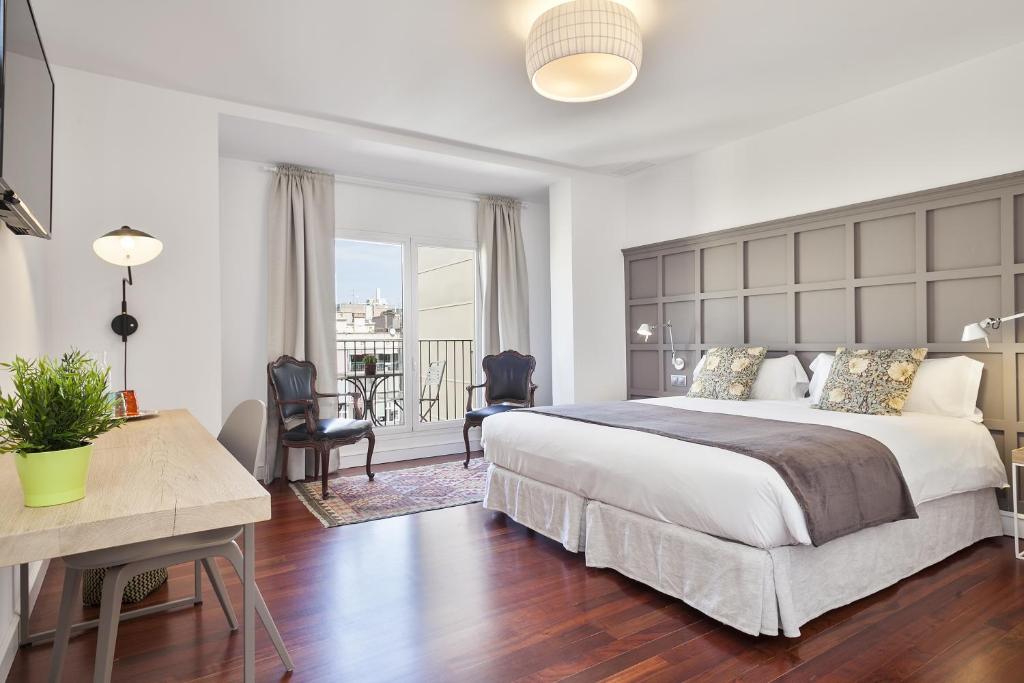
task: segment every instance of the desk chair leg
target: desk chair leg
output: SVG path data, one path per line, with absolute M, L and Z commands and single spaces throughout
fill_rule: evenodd
M 196 560 L 194 563 L 194 589 L 193 604 L 196 605 L 202 604 L 203 600 L 202 595 L 202 578 L 200 561 Z
M 469 430 L 471 426 L 468 420 L 464 425 L 463 429 L 463 433 L 465 445 L 466 456 L 464 464 L 464 467 L 468 469 L 470 459 Z
M 374 477 L 371 467 L 371 463 L 375 445 L 375 436 L 371 430 L 367 435 L 368 445 L 365 470 L 369 481 L 373 481 Z
M 230 629 L 235 632 L 238 628 L 238 623 L 236 615 L 227 593 L 221 574 L 214 558 L 205 558 L 201 560 L 203 567 L 204 567 L 227 619 Z
M 279 656 L 287 671 L 294 671 L 294 664 L 284 644 L 279 631 L 271 615 L 259 588 L 255 586 L 255 608 Z M 239 577 L 243 578 L 243 556 L 237 544 L 233 542 L 225 549 L 224 557 L 229 560 Z
M 72 625 L 72 612 L 81 580 L 81 574 L 79 570 L 66 567 L 65 572 L 57 626 L 51 658 L 51 666 L 48 680 L 52 683 L 56 683 L 60 681 Z
M 109 683 L 112 673 L 113 660 L 124 589 L 129 577 L 124 574 L 124 566 L 107 568 L 102 587 L 101 607 L 100 611 L 93 679 L 94 683 Z
M 319 454 L 319 451 L 315 450 L 314 453 L 314 481 L 320 477 L 321 462 Z M 324 468 L 326 471 L 326 466 Z

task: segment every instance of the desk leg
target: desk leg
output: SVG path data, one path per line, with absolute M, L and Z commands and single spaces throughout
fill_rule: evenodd
M 255 572 L 255 553 L 254 524 L 245 524 L 243 533 L 244 545 L 243 568 L 243 614 L 244 646 L 244 661 L 243 670 L 245 683 L 253 683 L 255 679 L 255 599 L 256 595 Z
M 1011 494 L 1013 499 L 1012 504 L 1013 516 L 1014 542 L 1014 554 L 1017 559 L 1024 559 L 1024 555 L 1020 550 L 1020 537 L 1018 511 L 1018 465 L 1014 462 L 1011 466 L 1011 473 L 1012 485 Z
M 24 645 L 28 643 L 30 638 L 29 626 L 30 610 L 29 566 L 26 562 L 19 565 L 19 590 L 20 602 L 19 625 L 19 644 Z

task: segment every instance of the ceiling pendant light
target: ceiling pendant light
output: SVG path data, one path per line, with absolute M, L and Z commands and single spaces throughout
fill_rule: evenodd
M 621 4 L 608 0 L 576 0 L 556 6 L 543 14 L 533 23 L 526 45 L 527 71 L 535 91 L 550 99 L 567 102 L 587 102 L 607 98 L 626 90 L 636 79 L 642 60 L 642 41 L 639 24 L 632 12 Z

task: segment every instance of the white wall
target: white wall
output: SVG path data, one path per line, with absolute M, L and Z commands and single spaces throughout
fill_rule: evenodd
M 627 184 L 628 209 L 623 244 L 634 246 L 860 202 L 1024 169 L 1024 88 L 1019 86 L 1024 68 L 1024 43 L 1014 46 L 724 146 L 629 177 Z
M 48 294 L 45 259 L 55 243 L 34 238 L 16 236 L 4 227 L 0 227 L 0 290 L 3 294 L 4 301 L 0 318 L 0 362 L 10 361 L 17 355 L 32 358 L 44 354 L 47 332 L 47 311 L 45 303 Z M 5 679 L 17 648 L 18 594 L 17 567 L 0 567 L 0 680 Z M 7 372 L 0 371 L 0 392 L 10 392 L 12 388 Z M 40 563 L 35 563 L 32 570 L 33 576 L 37 575 Z M 9 458 L 15 456 L 3 454 L 0 458 Z
M 567 178 L 556 183 L 549 188 L 549 217 L 550 229 L 549 246 L 551 269 L 550 279 L 551 289 L 550 298 L 551 322 L 552 399 L 554 404 L 574 403 L 575 373 L 573 346 L 574 335 L 573 320 L 573 265 L 572 180 Z
M 550 405 L 553 399 L 552 382 L 553 359 L 552 354 L 551 286 L 549 222 L 549 207 L 545 204 L 534 202 L 525 207 L 521 216 L 529 285 L 529 296 L 530 352 L 538 360 L 533 382 L 539 386 L 535 398 L 538 405 Z
M 187 407 L 214 433 L 221 425 L 221 333 L 219 265 L 217 115 L 206 99 L 62 68 L 53 71 L 58 95 L 55 119 L 54 182 L 54 239 L 48 254 L 51 291 L 49 314 L 52 325 L 46 351 L 56 354 L 73 346 L 89 352 L 106 352 L 113 368 L 114 386 L 120 387 L 122 354 L 120 338 L 110 330 L 110 321 L 119 311 L 122 270 L 98 259 L 90 246 L 99 235 L 125 224 L 147 232 L 163 241 L 164 252 L 154 261 L 134 269 L 135 285 L 128 290 L 128 310 L 139 319 L 139 331 L 128 340 L 129 382 L 144 409 Z
M 572 400 L 576 402 L 619 400 L 626 399 L 624 312 L 624 270 L 621 252 L 622 232 L 625 219 L 625 202 L 620 178 L 592 176 L 577 176 L 572 179 L 571 206 L 572 241 L 572 342 L 570 348 L 574 362 Z
M 266 228 L 265 217 L 271 174 L 263 170 L 265 163 L 221 158 L 219 168 L 221 253 L 220 270 L 223 326 L 222 367 L 222 412 L 226 415 L 240 400 L 265 397 L 266 331 Z M 340 233 L 354 232 L 438 240 L 475 241 L 476 204 L 470 201 L 340 183 L 336 185 L 336 226 Z M 530 282 L 531 349 L 538 359 L 538 403 L 551 402 L 550 290 L 548 271 L 548 208 L 542 204 L 530 204 L 522 214 Z M 388 445 L 379 442 L 378 450 L 385 451 Z

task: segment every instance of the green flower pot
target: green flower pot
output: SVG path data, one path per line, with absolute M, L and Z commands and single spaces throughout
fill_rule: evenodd
M 92 452 L 92 444 L 58 451 L 24 454 L 14 453 L 16 467 L 21 483 L 25 505 L 29 507 L 41 507 L 57 505 L 78 500 L 84 497 L 90 457 Z

